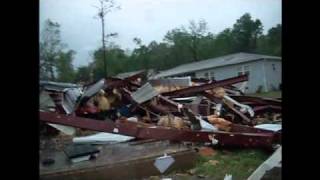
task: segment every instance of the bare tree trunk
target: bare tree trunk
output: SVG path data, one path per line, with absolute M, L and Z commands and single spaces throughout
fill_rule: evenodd
M 104 13 L 102 8 L 101 18 L 102 26 L 102 36 L 103 52 L 103 57 L 104 67 L 104 71 L 105 77 L 107 77 L 107 73 L 106 58 L 106 54 L 105 50 L 106 52 L 105 43 L 105 39 L 104 24 Z
M 194 36 L 192 38 L 192 44 L 191 49 L 193 57 L 193 60 L 197 62 L 198 61 L 199 61 L 197 49 L 198 45 L 197 42 L 197 38 L 198 37 Z

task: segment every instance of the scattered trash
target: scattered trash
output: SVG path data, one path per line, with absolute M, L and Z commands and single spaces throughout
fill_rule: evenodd
M 68 145 L 64 150 L 64 151 L 68 158 L 72 163 L 75 163 L 85 161 L 90 159 L 93 155 L 95 158 L 100 151 L 100 150 L 95 147 L 94 147 L 90 145 Z
M 185 173 L 177 173 L 174 175 L 179 176 L 183 176 L 184 177 L 189 175 Z
M 61 125 L 48 123 L 48 125 L 49 125 L 57 129 L 67 135 L 74 135 L 76 131 L 75 128 L 69 126 L 65 126 Z
M 210 147 L 201 147 L 199 150 L 199 154 L 203 156 L 212 156 L 216 154 L 216 151 L 214 150 Z
M 245 95 L 238 89 L 234 85 L 248 81 L 248 75 L 242 75 L 221 80 L 214 80 L 210 81 L 190 78 L 191 77 L 159 79 L 148 79 L 140 72 L 135 74 L 121 78 L 113 77 L 105 78 L 85 86 L 50 82 L 41 82 L 40 100 L 41 104 L 39 108 L 41 137 L 49 135 L 51 130 L 65 134 L 71 137 L 71 145 L 61 144 L 68 159 L 73 163 L 87 161 L 93 158 L 99 158 L 99 149 L 90 144 L 110 144 L 129 141 L 137 139 L 152 140 L 167 140 L 173 142 L 182 142 L 195 143 L 200 145 L 210 144 L 210 146 L 253 148 L 264 148 L 269 149 L 281 143 L 281 100 L 277 99 L 263 98 Z M 175 161 L 172 156 L 166 155 L 155 159 L 154 166 L 163 174 Z M 215 154 L 213 149 L 208 147 L 198 151 L 205 156 L 211 156 Z M 220 162 L 210 159 L 209 164 L 215 166 Z M 84 135 L 80 133 L 88 130 L 92 133 Z M 225 179 L 232 179 L 232 175 L 226 175 Z M 188 173 L 193 175 L 196 171 L 192 169 Z
M 190 175 L 194 175 L 196 173 L 196 169 L 191 169 L 187 171 Z
M 276 132 L 282 129 L 282 125 L 280 124 L 262 124 L 254 126 L 255 128 L 268 130 Z
M 175 161 L 172 157 L 167 155 L 168 154 L 164 154 L 164 156 L 160 157 L 155 160 L 154 165 L 160 172 L 160 173 L 164 173 L 173 163 Z
M 266 173 L 267 172 L 275 167 L 282 167 L 281 163 L 282 159 L 282 148 L 281 146 L 265 161 L 249 176 L 248 180 L 262 179 L 262 178 Z
M 224 178 L 224 180 L 232 180 L 232 175 L 228 174 L 226 174 Z
M 200 123 L 201 127 L 202 130 L 205 131 L 218 131 L 218 128 L 211 124 L 201 118 L 199 118 Z
M 215 166 L 220 162 L 216 160 L 210 160 L 209 159 L 208 164 Z
M 206 178 L 207 176 L 203 174 L 198 174 L 197 177 L 202 178 Z
M 186 126 L 184 122 L 181 118 L 174 116 L 170 114 L 169 115 L 160 117 L 159 121 L 158 121 L 157 125 L 160 126 L 170 127 L 178 129 L 186 128 Z
M 93 135 L 82 137 L 77 137 L 73 138 L 73 143 L 80 144 L 86 143 L 91 144 L 111 144 L 121 142 L 125 142 L 134 139 L 134 137 L 109 133 L 98 133 Z

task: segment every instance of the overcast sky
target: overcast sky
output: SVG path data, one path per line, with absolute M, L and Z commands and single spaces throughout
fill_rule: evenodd
M 108 14 L 106 18 L 106 33 L 118 32 L 118 37 L 112 40 L 126 50 L 127 48 L 132 50 L 135 46 L 132 40 L 135 36 L 141 38 L 144 44 L 151 42 L 152 40 L 161 41 L 168 30 L 184 25 L 188 25 L 189 20 L 196 20 L 203 19 L 207 21 L 210 32 L 217 33 L 224 29 L 232 26 L 240 16 L 247 12 L 255 19 L 257 18 L 261 20 L 264 27 L 264 34 L 270 28 L 281 22 L 281 0 L 115 0 L 117 4 L 121 6 L 121 9 Z M 74 62 L 75 68 L 86 64 L 91 61 L 89 53 L 101 46 L 101 22 L 94 18 L 97 10 L 92 6 L 98 3 L 98 0 L 40 0 L 40 30 L 43 25 L 45 20 L 49 18 L 53 21 L 58 22 L 61 26 L 61 31 L 62 41 L 67 44 L 69 48 L 77 52 Z

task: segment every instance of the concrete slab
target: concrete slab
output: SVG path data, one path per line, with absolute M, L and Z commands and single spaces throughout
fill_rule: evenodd
M 61 151 L 42 152 L 40 155 L 40 161 L 39 166 L 40 170 L 40 179 L 48 180 L 63 179 L 75 179 L 79 180 L 96 179 L 139 179 L 154 175 L 160 175 L 160 173 L 154 165 L 155 159 L 161 156 L 165 153 L 172 156 L 175 161 L 164 173 L 168 173 L 174 170 L 180 170 L 192 168 L 196 162 L 197 153 L 192 149 L 180 143 L 174 144 L 170 143 L 167 141 L 154 141 L 156 142 L 136 143 L 122 143 L 110 145 L 102 145 L 98 146 L 101 152 L 96 159 L 73 164 L 69 162 L 65 154 Z M 54 164 L 47 166 L 42 166 L 41 160 L 49 157 L 55 160 Z

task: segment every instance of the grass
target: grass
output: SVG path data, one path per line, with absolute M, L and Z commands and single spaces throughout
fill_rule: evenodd
M 199 175 L 203 175 L 207 177 L 206 179 L 220 180 L 224 178 L 226 174 L 232 174 L 232 180 L 243 180 L 248 178 L 271 154 L 267 152 L 261 150 L 255 149 L 242 149 L 224 150 L 215 150 L 217 154 L 207 157 L 203 156 L 199 156 L 196 166 L 194 168 L 196 176 L 187 176 L 175 179 L 182 180 L 187 180 L 204 179 L 202 178 L 195 178 Z M 282 94 L 281 91 L 273 91 L 269 92 L 250 94 L 247 95 L 261 97 L 280 98 Z M 215 163 L 209 163 L 213 161 Z M 176 174 L 174 172 L 170 174 Z
M 267 159 L 270 155 L 270 154 L 260 150 L 246 149 L 235 149 L 237 150 L 228 151 L 222 150 L 217 152 L 215 155 L 207 157 L 200 156 L 200 157 L 195 168 L 195 173 L 204 175 L 208 176 L 213 179 L 224 179 L 226 174 L 231 174 L 233 180 L 241 179 L 247 179 L 259 165 Z M 214 163 L 211 164 L 210 162 L 216 162 L 216 164 Z
M 248 94 L 248 95 L 262 97 L 277 98 L 283 97 L 282 96 L 282 92 L 280 91 L 272 91 L 270 92 L 256 93 L 252 94 Z
M 215 155 L 207 157 L 201 156 L 199 158 L 195 170 L 196 174 L 199 175 L 199 174 L 209 176 L 210 178 L 219 180 L 224 178 L 226 174 L 231 174 L 233 180 L 240 180 L 247 179 L 255 170 L 262 163 L 270 156 L 270 153 L 261 150 L 253 149 L 235 149 L 233 150 L 227 150 L 229 151 L 221 150 L 216 150 L 217 153 Z M 273 91 L 269 92 L 250 94 L 249 95 L 261 97 L 280 98 L 283 92 L 280 91 Z M 208 162 L 214 162 L 218 162 L 212 164 Z

